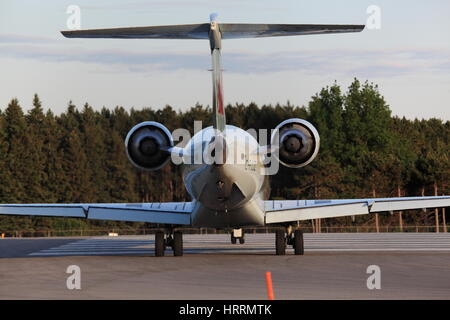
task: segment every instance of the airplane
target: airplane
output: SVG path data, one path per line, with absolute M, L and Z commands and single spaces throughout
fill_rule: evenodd
M 174 256 L 183 256 L 183 227 L 195 228 L 208 227 L 230 231 L 232 243 L 245 243 L 243 227 L 276 226 L 275 247 L 276 255 L 285 255 L 287 246 L 292 246 L 296 255 L 304 255 L 304 243 L 302 230 L 296 227 L 297 222 L 306 220 L 370 214 L 402 210 L 444 207 L 450 206 L 450 196 L 383 198 L 322 200 L 269 200 L 269 184 L 266 159 L 273 154 L 272 161 L 291 168 L 301 168 L 311 163 L 318 154 L 320 143 L 319 134 L 313 125 L 306 120 L 294 118 L 283 121 L 275 129 L 267 146 L 260 146 L 254 136 L 240 128 L 227 124 L 223 99 L 221 56 L 222 40 L 229 39 L 359 32 L 364 29 L 364 25 L 271 24 L 236 24 L 218 23 L 216 14 L 211 14 L 209 23 L 196 24 L 62 31 L 63 36 L 70 38 L 168 39 L 209 39 L 212 60 L 213 108 L 213 126 L 205 128 L 195 134 L 185 147 L 175 147 L 173 136 L 163 124 L 152 121 L 146 121 L 136 125 L 128 133 L 125 140 L 125 151 L 131 163 L 139 169 L 151 171 L 160 169 L 172 159 L 181 157 L 183 167 L 183 181 L 192 201 L 188 202 L 118 204 L 114 203 L 32 204 L 0 204 L 0 215 L 27 215 L 154 223 L 160 227 L 155 233 L 155 256 L 164 256 L 167 248 L 171 248 Z M 206 159 L 210 155 L 210 161 L 193 161 L 198 154 Z M 230 157 L 233 153 L 243 160 L 239 163 Z

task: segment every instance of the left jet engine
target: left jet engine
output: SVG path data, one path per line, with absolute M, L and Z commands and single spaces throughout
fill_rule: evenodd
M 169 130 L 163 125 L 157 122 L 147 121 L 134 126 L 128 133 L 125 142 L 126 151 L 128 158 L 134 166 L 143 170 L 152 171 L 159 169 L 166 165 L 170 158 L 170 153 L 169 149 L 174 146 L 173 138 Z

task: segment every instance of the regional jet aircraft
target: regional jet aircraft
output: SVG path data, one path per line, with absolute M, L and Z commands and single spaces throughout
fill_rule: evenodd
M 130 130 L 125 141 L 125 149 L 131 163 L 138 168 L 145 170 L 156 170 L 166 165 L 173 156 L 182 157 L 184 166 L 183 179 L 192 202 L 121 204 L 0 204 L 0 214 L 17 215 L 51 216 L 106 220 L 144 222 L 157 224 L 161 227 L 155 234 L 155 256 L 164 256 L 167 247 L 171 248 L 175 256 L 181 256 L 183 252 L 182 227 L 209 227 L 231 231 L 231 243 L 244 243 L 243 227 L 264 226 L 277 226 L 275 245 L 276 255 L 285 255 L 287 245 L 293 246 L 295 255 L 304 254 L 303 233 L 296 226 L 298 221 L 313 219 L 360 215 L 401 210 L 433 208 L 450 206 L 450 196 L 434 197 L 416 197 L 333 200 L 268 200 L 269 190 L 266 157 L 274 154 L 277 162 L 292 168 L 301 168 L 312 162 L 319 152 L 319 134 L 312 124 L 302 119 L 288 119 L 277 125 L 268 145 L 261 147 L 255 138 L 246 131 L 226 123 L 223 95 L 221 60 L 222 39 L 307 35 L 352 32 L 361 32 L 365 25 L 258 24 L 218 24 L 215 15 L 211 15 L 210 23 L 197 24 L 67 31 L 61 32 L 65 37 L 72 38 L 168 39 L 209 39 L 212 63 L 213 101 L 213 125 L 196 133 L 185 147 L 177 147 L 169 130 L 162 124 L 151 121 L 140 123 Z M 196 150 L 200 150 L 200 157 L 211 155 L 213 161 L 193 161 L 196 156 Z M 237 163 L 231 156 L 232 152 L 244 161 Z

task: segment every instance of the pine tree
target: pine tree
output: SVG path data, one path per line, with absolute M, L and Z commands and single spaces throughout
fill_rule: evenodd
M 28 158 L 21 160 L 27 163 L 25 173 L 27 177 L 26 186 L 29 201 L 38 202 L 44 202 L 48 201 L 49 197 L 47 190 L 45 190 L 45 185 L 48 184 L 48 178 L 45 171 L 45 166 L 48 161 L 48 156 L 45 152 L 44 145 L 48 134 L 47 129 L 44 125 L 45 117 L 41 103 L 37 94 L 35 94 L 33 100 L 33 108 L 28 113 L 26 117 L 27 126 L 26 129 L 26 135 L 28 138 L 29 144 L 25 146 L 28 150 Z
M 65 197 L 61 200 L 64 202 L 88 202 L 92 198 L 90 186 L 90 173 L 88 161 L 82 141 L 79 128 L 80 124 L 80 115 L 75 106 L 70 103 L 67 112 L 60 120 L 63 130 L 59 147 L 61 154 L 61 166 L 64 173 L 63 179 L 61 185 L 61 194 Z
M 89 201 L 96 202 L 107 202 L 111 200 L 107 191 L 108 188 L 107 171 L 105 167 L 105 162 L 111 155 L 106 150 L 104 131 L 98 119 L 98 114 L 87 104 L 85 104 L 80 119 L 80 135 L 82 146 L 87 157 L 88 169 L 87 175 L 89 175 L 89 184 L 85 187 L 89 190 L 90 196 Z
M 108 137 L 106 141 L 106 152 L 108 156 L 106 160 L 105 172 L 107 173 L 105 180 L 109 183 L 106 184 L 110 202 L 139 202 L 139 199 L 133 189 L 135 182 L 135 176 L 124 151 L 123 140 L 117 132 L 113 131 Z
M 278 174 L 271 177 L 272 199 L 296 199 L 378 197 L 404 195 L 432 195 L 436 186 L 439 194 L 450 194 L 450 166 L 450 122 L 437 119 L 419 120 L 392 117 L 388 105 L 375 85 L 355 79 L 345 93 L 336 83 L 324 88 L 311 98 L 307 108 L 293 105 L 289 102 L 275 105 L 238 104 L 226 106 L 227 123 L 246 129 L 272 129 L 284 120 L 295 117 L 308 120 L 318 129 L 321 139 L 321 146 L 318 157 L 309 165 L 300 169 L 292 169 L 281 166 Z M 32 109 L 24 115 L 17 99 L 13 99 L 0 115 L 0 203 L 43 202 L 95 202 L 190 201 L 182 180 L 182 166 L 168 165 L 156 172 L 141 171 L 133 167 L 126 157 L 124 139 L 131 128 L 141 121 L 159 121 L 170 129 L 186 128 L 193 134 L 194 120 L 203 120 L 203 128 L 212 124 L 211 108 L 198 104 L 184 111 L 175 111 L 170 105 L 160 110 L 149 108 L 127 112 L 122 106 L 111 110 L 103 108 L 99 113 L 86 103 L 81 112 L 70 102 L 65 112 L 55 116 L 50 110 L 45 114 L 39 97 L 34 95 Z M 71 219 L 0 216 L 0 230 L 88 228 L 139 227 L 143 224 L 90 221 Z M 433 210 L 426 214 L 419 210 L 403 215 L 406 224 L 435 224 L 435 214 Z M 398 215 L 380 215 L 380 223 L 398 225 Z M 348 218 L 326 220 L 327 225 L 349 224 Z M 357 224 L 373 224 L 372 215 L 357 218 Z

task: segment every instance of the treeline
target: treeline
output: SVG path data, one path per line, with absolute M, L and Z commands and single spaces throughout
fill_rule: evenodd
M 289 102 L 285 105 L 228 105 L 226 109 L 227 123 L 246 129 L 272 128 L 285 119 L 296 117 L 305 119 L 314 124 L 320 133 L 321 149 L 315 161 L 303 169 L 281 168 L 279 174 L 272 177 L 272 199 L 281 199 L 379 197 L 449 194 L 450 158 L 450 123 L 438 119 L 412 120 L 392 116 L 388 105 L 376 86 L 367 82 L 361 83 L 356 79 L 344 93 L 337 84 L 324 88 L 312 98 L 307 107 L 292 106 Z M 13 99 L 0 113 L 0 203 L 81 202 L 116 202 L 189 201 L 181 177 L 181 167 L 169 164 L 160 171 L 150 173 L 137 170 L 129 162 L 124 151 L 124 139 L 128 131 L 137 123 L 150 120 L 161 122 L 170 129 L 187 128 L 193 133 L 194 120 L 201 120 L 204 126 L 212 125 L 211 109 L 198 104 L 183 112 L 174 110 L 170 106 L 157 110 L 150 108 L 127 111 L 121 107 L 96 111 L 86 103 L 80 110 L 70 102 L 64 114 L 56 115 L 49 111 L 45 112 L 37 95 L 35 95 L 30 109 L 25 115 L 17 99 Z M 66 219 L 0 216 L 0 230 L 82 228 L 120 226 L 142 226 L 143 224 L 123 223 Z M 434 224 L 434 213 L 415 212 L 404 216 L 405 224 Z M 344 218 L 328 220 L 321 225 L 349 224 L 351 220 Z M 396 224 L 396 216 L 384 215 L 381 224 Z M 371 224 L 373 217 L 357 217 L 357 224 Z

